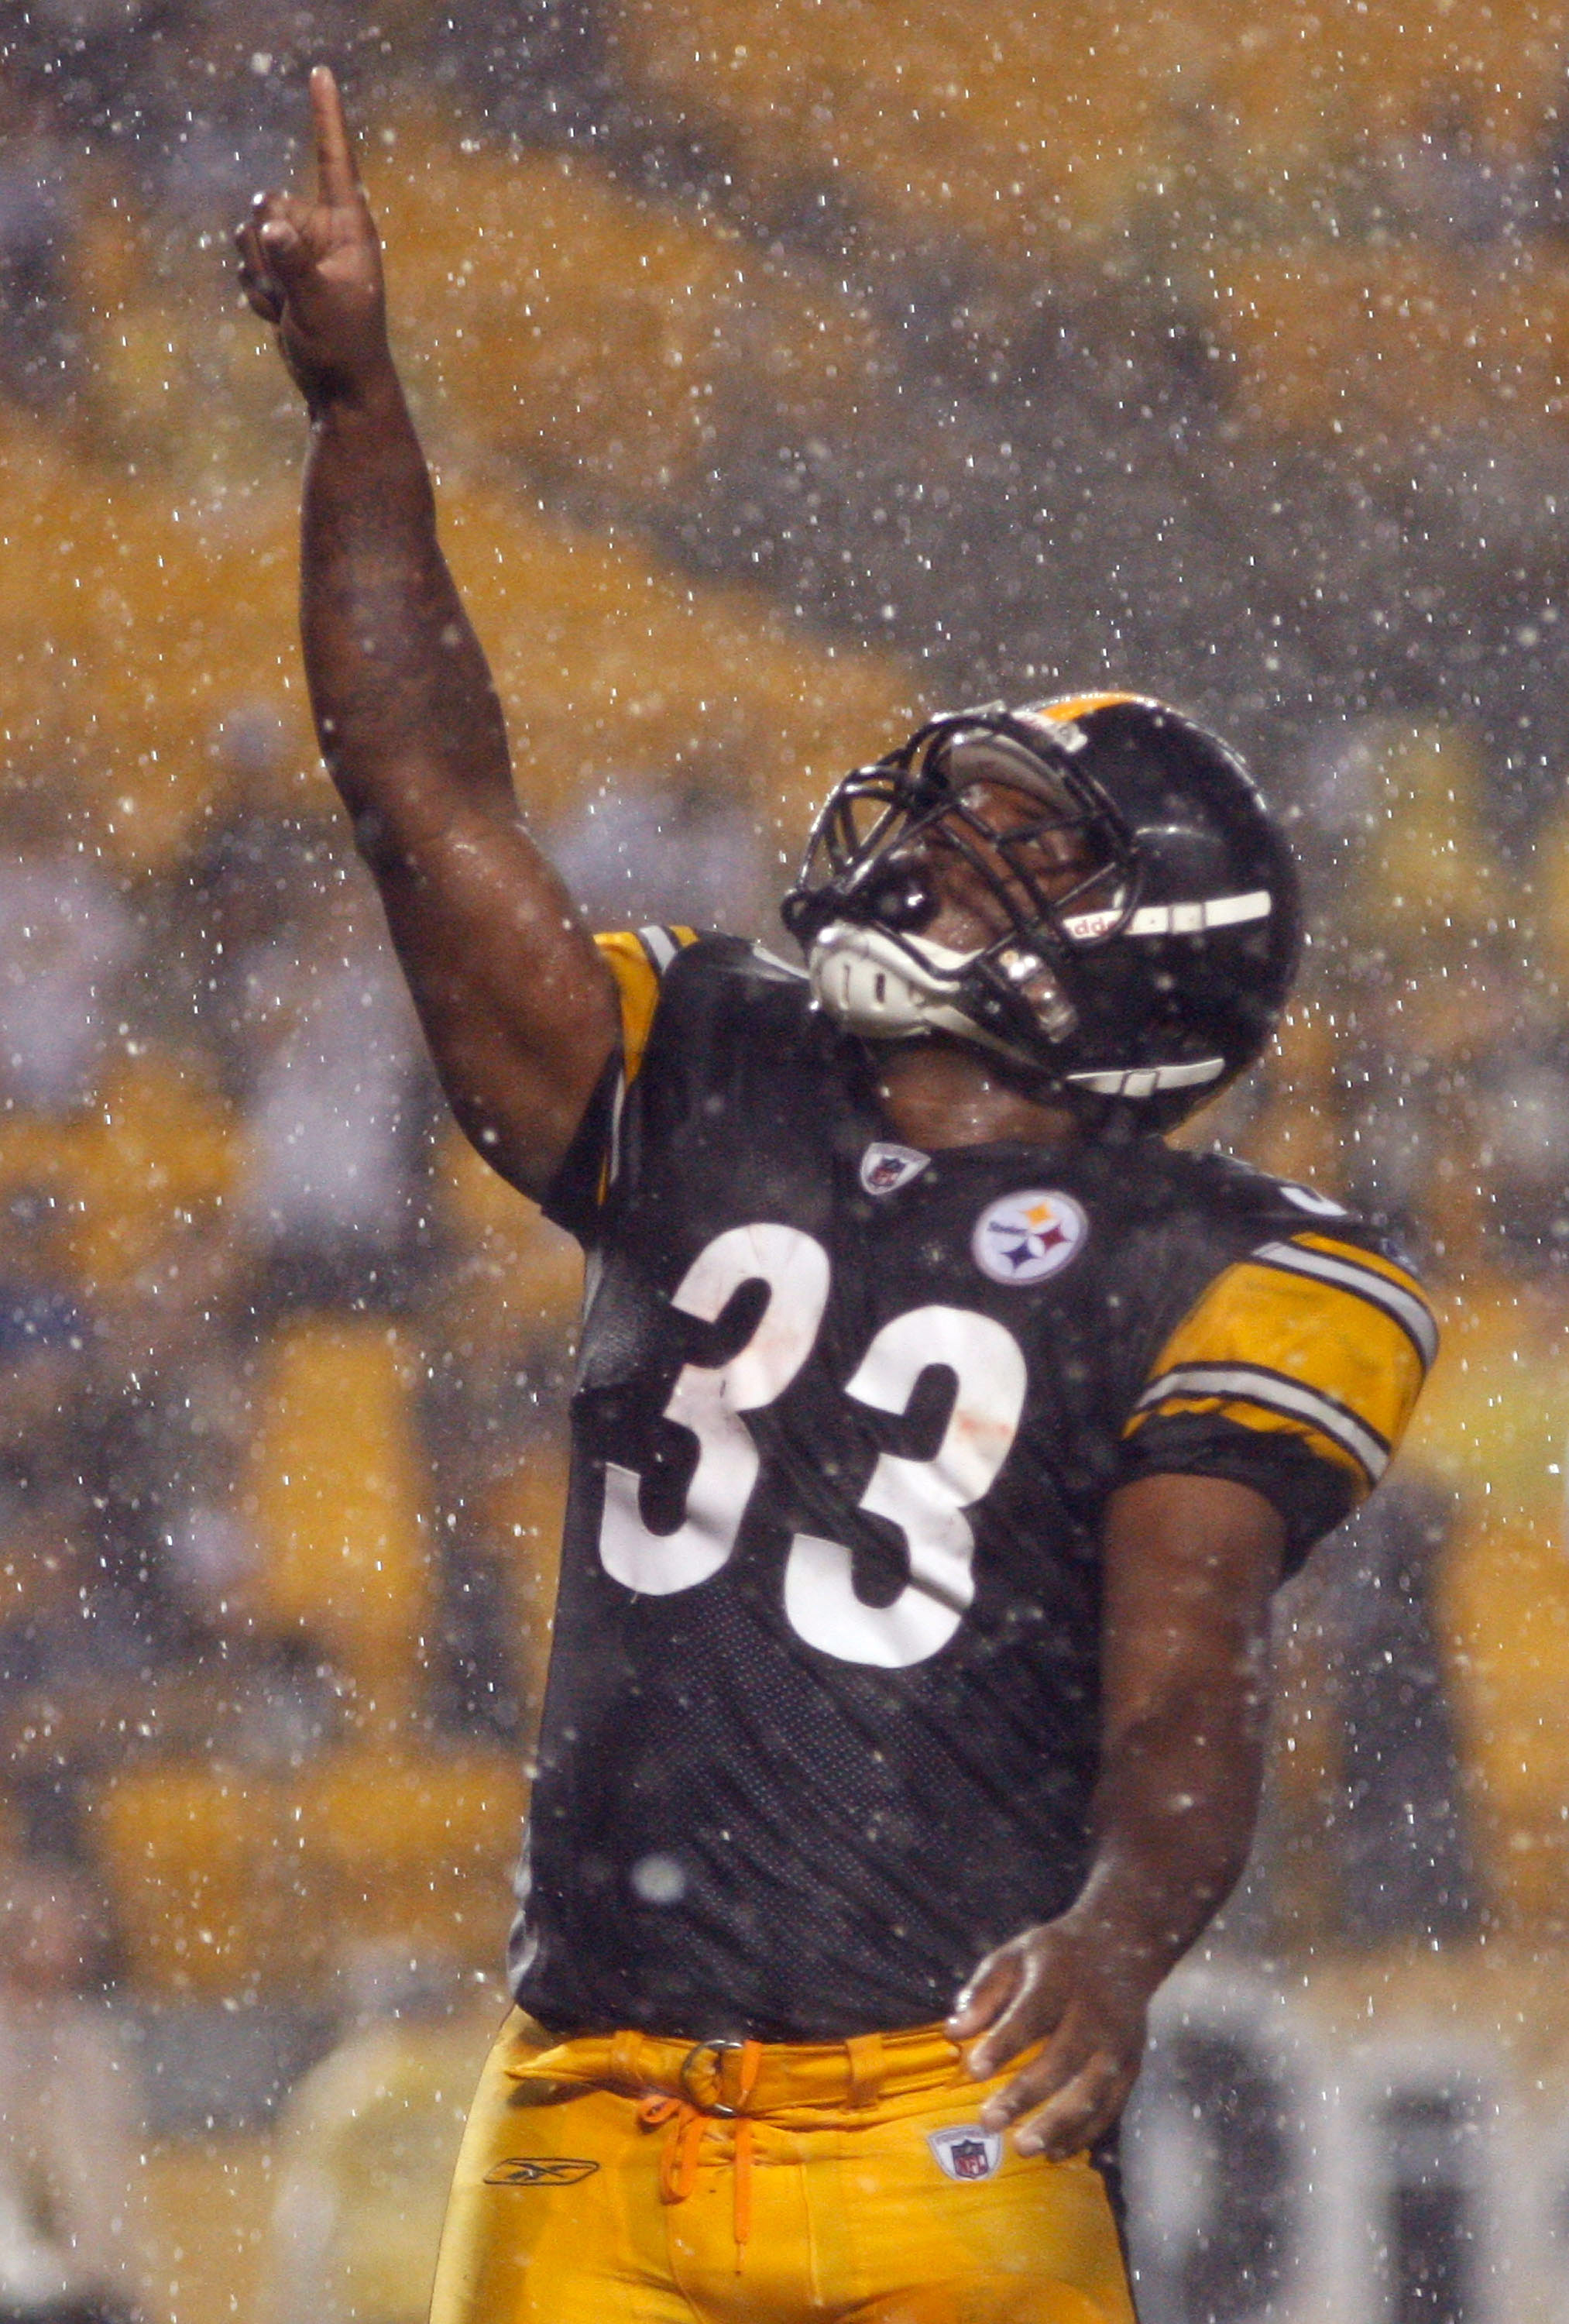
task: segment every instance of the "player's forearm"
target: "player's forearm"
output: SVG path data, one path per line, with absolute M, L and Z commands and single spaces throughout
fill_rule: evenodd
M 1262 1773 L 1262 1694 L 1252 1689 L 1221 1701 L 1188 1697 L 1174 1711 L 1131 1729 L 1105 1757 L 1095 1800 L 1096 1846 L 1088 1877 L 1072 1912 L 1130 1978 L 1150 1994 L 1201 1933 L 1229 1894 L 1245 1862 L 1254 1826 Z
M 353 397 L 335 397 L 314 410 L 304 492 L 301 619 L 307 673 L 322 751 L 364 845 L 412 840 L 426 819 L 459 804 L 511 811 L 511 790 L 504 724 L 491 674 L 440 550 L 430 477 L 397 379 L 390 366 Z
M 1116 1723 L 1104 1749 L 1096 1797 L 1096 1843 L 1088 1876 L 1074 1904 L 1052 1921 L 1025 1930 L 986 1957 L 959 1998 L 948 2029 L 968 2050 L 970 2072 L 986 2080 L 1023 2056 L 1023 2065 L 981 2109 L 981 2124 L 993 2131 L 1020 2122 L 1019 2150 L 1064 2157 L 1092 2143 L 1121 2109 L 1140 2068 L 1152 1999 L 1169 1970 L 1193 1942 L 1233 1885 L 1246 1854 L 1259 1788 L 1261 1692 L 1240 1667 L 1206 1683 L 1188 1664 L 1180 1683 L 1154 1696 L 1140 1716 Z

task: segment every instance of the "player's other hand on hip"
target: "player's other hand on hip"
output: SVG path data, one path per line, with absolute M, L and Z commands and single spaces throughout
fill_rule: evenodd
M 1081 1927 L 1070 1914 L 1026 1931 L 985 1957 L 959 1997 L 946 2029 L 953 2039 L 968 2045 L 967 2066 L 977 2080 L 991 2080 L 1023 2052 L 1042 2047 L 983 2107 L 980 2119 L 988 2131 L 1014 2126 L 1017 2151 L 1061 2159 L 1093 2144 L 1116 2121 L 1138 2073 L 1147 2034 L 1148 1981 L 1107 1942 L 1105 1930 Z
M 316 194 L 308 201 L 274 189 L 257 195 L 250 216 L 235 231 L 243 292 L 253 311 L 276 327 L 284 361 L 313 410 L 335 399 L 355 401 L 391 378 L 379 238 L 359 177 L 338 91 L 330 69 L 317 65 L 308 81 L 316 156 Z

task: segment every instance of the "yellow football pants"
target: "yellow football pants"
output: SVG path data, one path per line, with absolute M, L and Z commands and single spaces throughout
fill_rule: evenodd
M 692 2046 L 630 2033 L 553 2043 L 518 2011 L 505 2024 L 482 2075 L 460 2155 L 437 2266 L 432 2324 L 1134 2324 L 1131 2299 L 1106 2187 L 1087 2157 L 1052 2163 L 980 2132 L 976 2117 L 990 2085 L 971 2081 L 954 2046 L 938 2028 L 816 2046 Z

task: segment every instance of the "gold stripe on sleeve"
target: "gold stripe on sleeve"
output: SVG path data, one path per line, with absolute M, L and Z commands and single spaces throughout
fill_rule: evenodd
M 658 998 L 659 979 L 638 936 L 630 931 L 595 935 L 595 942 L 617 982 L 619 997 L 624 1067 L 629 1084 L 634 1079 L 641 1064 Z
M 1424 1377 L 1423 1362 L 1408 1333 L 1387 1309 L 1338 1284 L 1246 1260 L 1231 1267 L 1215 1282 L 1162 1348 L 1124 1434 L 1130 1436 L 1157 1415 L 1213 1411 L 1260 1431 L 1289 1430 L 1365 1480 L 1375 1479 L 1404 1432 Z M 1335 1245 L 1335 1251 L 1364 1265 L 1368 1255 L 1353 1246 Z M 1411 1279 L 1386 1265 L 1373 1270 L 1406 1286 Z

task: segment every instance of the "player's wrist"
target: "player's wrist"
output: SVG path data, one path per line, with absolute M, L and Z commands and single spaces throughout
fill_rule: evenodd
M 356 361 L 296 372 L 313 428 L 382 426 L 406 420 L 407 409 L 399 379 L 389 350 Z
M 1190 1891 L 1179 1897 L 1166 1891 L 1165 1884 L 1128 1877 L 1125 1865 L 1094 1878 L 1060 1923 L 1093 1969 L 1098 1983 L 1115 1987 L 1142 2006 L 1192 1943 L 1213 1905 L 1195 1927 Z

